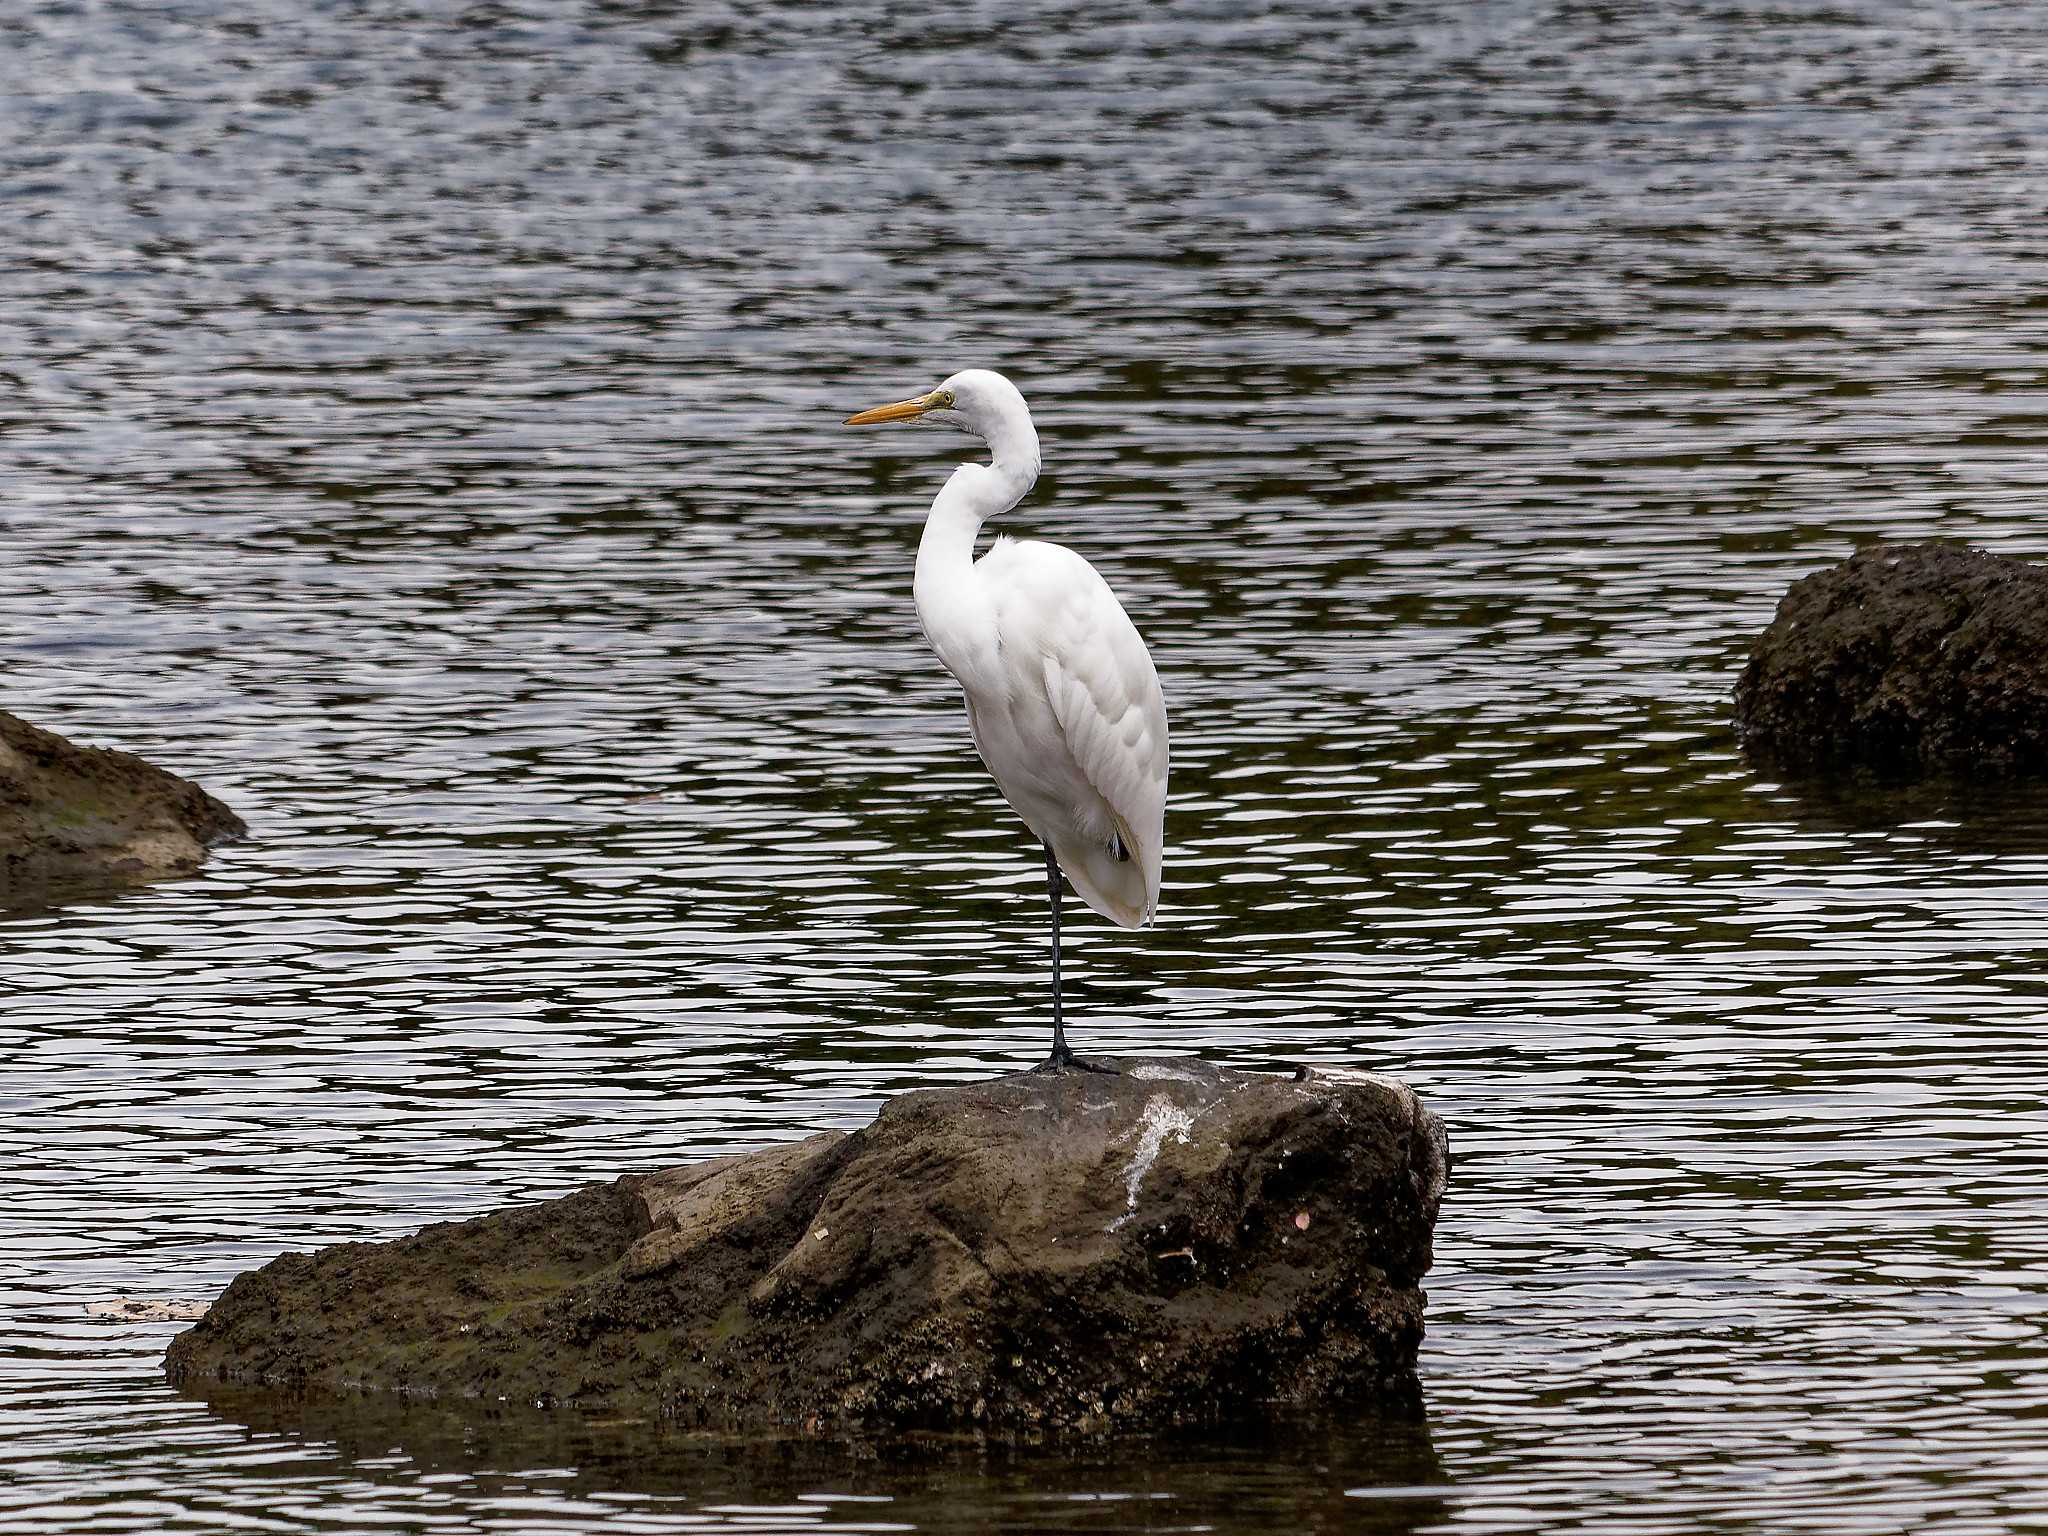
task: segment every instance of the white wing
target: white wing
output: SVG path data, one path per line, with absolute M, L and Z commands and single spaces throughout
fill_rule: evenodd
M 1158 899 L 1163 851 L 1163 818 L 1169 763 L 1168 731 L 1161 688 L 1145 642 L 1106 583 L 1084 559 L 1061 546 L 1030 541 L 998 544 L 981 562 L 1003 646 L 1026 652 L 1009 660 L 1019 674 L 1036 655 L 1056 748 L 1076 786 L 1065 795 L 1066 826 L 1041 829 L 1078 893 L 1092 908 L 1129 927 L 1149 921 Z M 1033 813 L 1011 795 L 1033 826 L 1055 818 Z

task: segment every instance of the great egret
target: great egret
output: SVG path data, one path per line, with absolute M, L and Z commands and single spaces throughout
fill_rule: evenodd
M 1082 557 L 1059 545 L 999 537 L 978 561 L 973 548 L 983 521 L 1010 511 L 1033 487 L 1040 471 L 1039 441 L 1023 396 L 1008 379 L 990 370 L 958 372 L 925 395 L 855 414 L 846 425 L 922 420 L 955 426 L 985 440 L 992 462 L 959 465 L 932 503 L 916 559 L 913 594 L 922 630 L 942 663 L 963 688 L 971 737 L 1002 793 L 1044 847 L 1052 918 L 1054 1040 L 1047 1070 L 1080 1064 L 1065 1041 L 1060 986 L 1061 872 L 1089 907 L 1126 928 L 1142 927 L 1154 916 L 1161 880 L 1163 815 L 1168 773 L 1168 725 L 1158 678 L 1144 641 L 1103 578 Z

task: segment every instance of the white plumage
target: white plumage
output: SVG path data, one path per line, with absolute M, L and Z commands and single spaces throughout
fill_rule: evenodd
M 1000 540 L 974 567 L 994 610 L 1005 675 L 991 698 L 967 694 L 976 743 L 1006 797 L 1053 852 L 1076 891 L 1092 909 L 1128 928 L 1151 921 L 1159 891 L 1168 753 L 1167 728 L 1161 690 L 1146 645 L 1105 581 L 1083 558 L 1057 544 Z
M 986 440 L 992 462 L 959 466 L 932 504 L 917 558 L 914 588 L 919 620 L 932 647 L 963 689 L 974 744 L 1008 800 L 1088 907 L 1125 927 L 1138 927 L 1153 919 L 1160 887 L 1168 761 L 1167 722 L 1158 678 L 1144 641 L 1103 578 L 1081 556 L 1057 544 L 1001 538 L 977 561 L 972 552 L 983 521 L 1008 511 L 1034 486 L 1039 470 L 1038 439 L 1022 396 L 1000 373 L 968 369 L 924 396 L 850 417 L 849 424 L 918 419 L 955 424 Z M 1059 1000 L 1058 881 L 1053 874 L 1055 1044 L 1051 1065 L 1068 1064 Z

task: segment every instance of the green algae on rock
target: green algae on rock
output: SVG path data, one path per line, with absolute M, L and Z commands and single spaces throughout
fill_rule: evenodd
M 1255 1411 L 1262 1403 L 1413 1402 L 1432 1229 L 1449 1167 L 1444 1128 L 1402 1084 L 1367 1074 L 1323 1069 L 1293 1078 L 1235 1072 L 1197 1061 L 1128 1058 L 1112 1073 L 1025 1074 L 898 1097 L 867 1127 L 617 1181 L 387 1242 L 290 1255 L 238 1278 L 166 1355 L 171 1380 L 538 1402 L 645 1413 L 707 1427 L 1121 1428 L 1216 1420 Z
M 233 811 L 192 783 L 123 751 L 79 746 L 60 736 L 0 711 L 0 906 L 11 905 L 56 890 L 187 872 L 199 867 L 211 842 L 246 833 L 246 826 Z

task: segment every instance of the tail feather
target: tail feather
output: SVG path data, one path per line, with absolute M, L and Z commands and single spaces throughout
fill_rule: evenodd
M 1110 851 L 1090 844 L 1069 845 L 1053 848 L 1058 864 L 1076 893 L 1089 908 L 1125 928 L 1145 927 L 1153 918 L 1157 897 L 1157 885 L 1149 885 L 1143 860 L 1130 856 L 1119 862 Z

